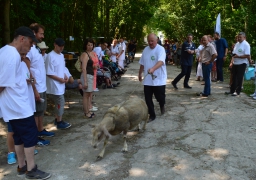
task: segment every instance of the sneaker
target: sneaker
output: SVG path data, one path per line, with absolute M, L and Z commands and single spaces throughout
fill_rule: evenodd
M 34 155 L 38 154 L 38 150 L 35 149 L 34 151 Z
M 37 170 L 37 165 L 35 165 L 35 166 L 31 171 L 27 171 L 25 178 L 26 180 L 33 179 L 43 180 L 47 179 L 51 177 L 51 174 L 49 173 L 44 172 L 38 169 Z
M 254 93 L 249 96 L 251 97 L 256 97 L 256 92 L 254 92 Z
M 254 99 L 255 100 L 256 100 L 256 96 L 252 98 Z
M 51 137 L 52 137 L 56 134 L 53 132 L 49 132 L 44 129 L 43 131 L 39 132 L 38 131 L 38 136 L 42 137 L 44 136 Z
M 235 91 L 231 96 L 235 96 L 239 95 L 239 93 L 238 95 Z
M 50 141 L 48 140 L 43 139 L 39 137 L 38 136 L 38 140 L 37 145 L 41 146 L 45 146 L 50 144 Z
M 12 152 L 8 153 L 7 159 L 7 163 L 10 164 L 15 164 L 17 162 L 16 157 L 16 156 L 15 152 Z
M 94 112 L 98 111 L 98 108 L 94 107 L 90 109 L 89 110 L 89 111 Z
M 61 122 L 57 122 L 57 129 L 66 129 L 72 126 L 71 125 L 71 124 L 68 123 L 63 121 L 59 121 Z
M 97 88 L 92 91 L 97 92 L 100 90 Z
M 19 177 L 23 177 L 25 174 L 27 170 L 27 164 L 21 168 L 20 169 L 18 165 L 17 170 L 17 176 Z

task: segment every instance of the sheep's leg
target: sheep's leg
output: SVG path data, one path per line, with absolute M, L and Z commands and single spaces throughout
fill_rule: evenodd
M 126 142 L 127 134 L 126 136 L 127 132 L 128 131 L 123 131 L 123 132 L 124 146 L 122 150 L 122 152 L 127 152 L 128 150 L 128 146 Z
M 135 131 L 140 131 L 141 130 L 140 123 L 139 123 L 137 127 L 136 126 Z
M 97 160 L 102 159 L 104 155 L 105 151 L 105 148 L 108 142 L 108 137 L 105 138 L 107 139 L 105 139 L 103 148 L 99 154 L 97 158 Z
M 143 128 L 141 129 L 145 130 L 146 128 L 146 126 L 148 119 L 145 119 L 144 122 Z

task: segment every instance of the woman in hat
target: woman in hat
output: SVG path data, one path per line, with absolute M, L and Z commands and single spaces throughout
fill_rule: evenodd
M 45 45 L 47 44 L 43 41 L 41 43 L 37 43 L 37 46 L 40 50 L 43 57 L 44 61 L 45 62 L 47 55 L 47 53 L 46 52 L 49 47 Z

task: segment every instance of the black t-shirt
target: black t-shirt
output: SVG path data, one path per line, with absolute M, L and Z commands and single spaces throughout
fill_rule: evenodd
M 186 51 L 189 50 L 195 50 L 196 48 L 195 44 L 193 42 L 189 43 L 186 41 L 182 44 L 181 55 L 181 65 L 183 65 L 192 66 L 193 62 L 193 54 L 190 54 Z
M 128 44 L 128 52 L 132 52 L 135 48 L 135 45 L 133 44 Z

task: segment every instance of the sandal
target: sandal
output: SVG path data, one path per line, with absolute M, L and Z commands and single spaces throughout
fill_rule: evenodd
M 93 115 L 89 112 L 87 113 L 83 113 L 85 114 L 85 118 L 93 118 Z M 89 114 L 90 114 L 90 116 L 86 116 Z

